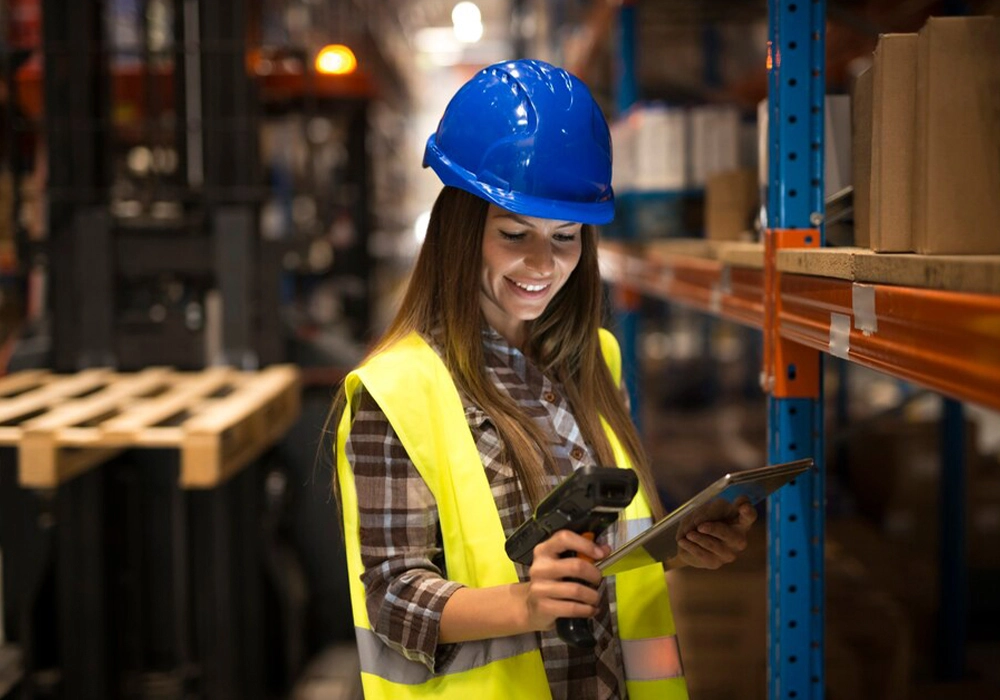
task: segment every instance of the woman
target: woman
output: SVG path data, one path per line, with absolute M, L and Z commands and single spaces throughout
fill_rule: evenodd
M 536 547 L 530 568 L 509 561 L 503 543 L 547 492 L 578 467 L 591 463 L 635 469 L 643 488 L 624 516 L 631 535 L 663 512 L 620 386 L 618 348 L 608 332 L 599 330 L 602 296 L 594 225 L 612 220 L 611 147 L 607 124 L 585 85 L 564 71 L 536 60 L 491 65 L 472 78 L 453 98 L 426 149 L 425 161 L 444 182 L 404 301 L 388 332 L 365 362 L 347 378 L 331 413 L 337 429 L 337 493 L 342 512 L 363 681 L 367 698 L 686 698 L 686 693 L 662 567 L 656 564 L 605 580 L 587 559 L 561 557 L 566 551 L 601 559 L 626 534 L 610 532 L 600 544 L 563 530 Z M 714 568 L 736 557 L 757 514 L 747 506 L 736 523 L 709 523 L 681 544 L 681 563 Z M 597 643 L 594 649 L 569 648 L 553 631 L 556 618 L 591 618 Z

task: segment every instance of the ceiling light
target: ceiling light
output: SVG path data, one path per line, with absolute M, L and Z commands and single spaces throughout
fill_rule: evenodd
M 349 47 L 340 44 L 326 45 L 318 53 L 315 60 L 315 67 L 318 73 L 329 75 L 346 75 L 352 73 L 357 67 L 357 60 L 354 53 Z
M 478 6 L 471 2 L 459 2 L 453 9 L 452 13 L 453 31 L 456 38 L 463 43 L 475 43 L 479 41 L 483 34 L 482 16 Z
M 482 18 L 480 10 L 474 2 L 464 1 L 455 5 L 452 11 L 452 21 L 454 25 L 473 24 L 481 24 Z

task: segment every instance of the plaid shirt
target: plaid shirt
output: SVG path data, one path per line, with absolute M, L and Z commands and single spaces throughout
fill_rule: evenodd
M 449 598 L 462 585 L 447 580 L 446 554 L 443 550 L 435 500 L 385 416 L 369 394 L 362 395 L 345 451 L 353 467 L 358 498 L 361 548 L 368 615 L 373 632 L 395 650 L 437 672 L 444 672 L 459 644 L 438 644 L 441 611 Z M 596 463 L 562 391 L 494 330 L 483 330 L 486 370 L 493 382 L 516 402 L 525 415 L 551 435 L 557 473 L 549 476 L 551 488 L 578 467 Z M 592 623 L 598 646 L 592 650 L 581 650 L 564 645 L 554 630 L 538 633 L 539 646 L 554 700 L 626 698 L 622 659 L 615 614 L 614 579 L 609 577 L 600 585 L 600 605 Z M 481 457 L 506 537 L 531 515 L 531 508 L 510 465 L 502 461 L 500 439 L 488 415 L 463 396 L 466 418 Z M 528 581 L 528 567 L 515 564 L 520 581 Z M 600 539 L 614 545 L 613 527 Z

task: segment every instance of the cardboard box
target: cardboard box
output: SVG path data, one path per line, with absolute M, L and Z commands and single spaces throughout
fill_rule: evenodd
M 869 67 L 859 75 L 855 82 L 852 97 L 852 154 L 854 229 L 854 246 L 866 248 L 871 247 L 870 220 L 872 177 L 872 124 L 873 70 Z
M 884 34 L 879 37 L 872 68 L 872 119 L 870 212 L 872 249 L 878 252 L 910 252 L 914 251 L 912 216 L 912 194 L 916 85 L 916 59 L 918 38 L 916 34 Z
M 741 240 L 745 232 L 753 232 L 753 221 L 759 205 L 757 185 L 753 171 L 748 169 L 723 171 L 710 176 L 706 183 L 705 206 L 705 237 L 714 240 Z M 752 240 L 752 234 L 748 234 L 745 239 Z
M 1000 254 L 1000 79 L 1000 17 L 949 17 L 929 19 L 919 33 L 917 55 L 915 142 L 916 146 L 913 176 L 913 218 L 916 252 L 932 254 Z

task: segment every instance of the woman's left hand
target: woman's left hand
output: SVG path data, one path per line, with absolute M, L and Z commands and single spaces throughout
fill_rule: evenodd
M 739 553 L 747 548 L 747 533 L 758 517 L 755 508 L 746 502 L 739 507 L 737 518 L 729 520 L 721 520 L 702 522 L 696 529 L 689 532 L 678 541 L 678 554 L 674 563 L 698 568 L 715 569 L 734 561 Z

